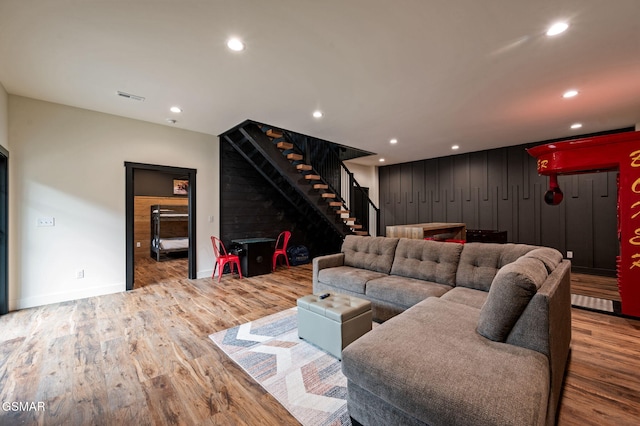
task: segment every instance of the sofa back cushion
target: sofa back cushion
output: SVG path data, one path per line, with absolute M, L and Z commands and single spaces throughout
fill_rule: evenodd
M 401 238 L 398 243 L 393 264 L 391 270 L 391 274 L 453 286 L 455 285 L 456 273 L 461 253 L 463 248 L 462 244 Z
M 498 271 L 492 283 L 485 303 L 481 308 L 477 329 L 478 333 L 493 341 L 504 342 L 522 313 L 547 278 L 548 274 L 544 263 L 537 258 L 524 256 L 505 266 Z
M 538 247 L 522 244 L 466 243 L 463 248 L 456 275 L 456 286 L 460 286 L 485 291 L 489 291 L 494 278 L 499 270 L 506 265 L 513 262 L 525 254 L 537 248 Z
M 342 251 L 345 255 L 344 261 L 344 265 L 389 274 L 391 269 L 398 240 L 397 238 L 346 235 L 342 247 Z
M 541 247 L 533 250 L 527 253 L 524 257 L 532 257 L 538 259 L 543 262 L 545 266 L 548 273 L 552 273 L 561 262 L 562 262 L 563 258 L 562 254 L 557 250 L 552 248 L 546 247 Z

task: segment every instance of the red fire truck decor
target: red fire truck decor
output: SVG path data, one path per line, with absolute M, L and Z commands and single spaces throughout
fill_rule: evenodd
M 557 182 L 557 176 L 600 171 L 618 170 L 618 238 L 620 242 L 620 255 L 617 259 L 618 288 L 620 295 L 623 314 L 640 317 L 640 132 L 636 131 L 541 145 L 527 150 L 530 155 L 537 159 L 538 174 L 550 176 L 550 188 L 545 197 L 546 203 L 556 205 L 562 201 L 562 193 Z

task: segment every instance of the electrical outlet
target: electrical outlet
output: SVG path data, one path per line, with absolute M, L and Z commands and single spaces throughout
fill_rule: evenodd
M 55 226 L 55 221 L 54 217 L 42 217 L 37 219 L 37 226 L 40 227 L 50 227 Z
M 76 271 L 76 277 L 77 279 L 81 279 L 84 278 L 84 270 L 82 269 Z
M 567 251 L 566 258 L 568 259 L 572 259 L 573 257 L 573 251 Z
M 137 248 L 141 247 L 141 242 L 137 242 L 136 245 L 136 247 L 139 247 Z

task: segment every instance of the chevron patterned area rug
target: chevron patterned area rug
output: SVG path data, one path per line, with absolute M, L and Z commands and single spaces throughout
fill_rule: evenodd
M 320 425 L 351 425 L 346 406 L 346 379 L 342 374 L 340 361 L 316 347 L 298 338 L 297 329 L 297 307 L 208 336 L 232 359 L 239 365 L 272 395 L 299 421 L 305 426 Z

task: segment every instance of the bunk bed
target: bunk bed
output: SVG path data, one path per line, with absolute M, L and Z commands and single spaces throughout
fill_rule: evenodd
M 166 260 L 169 254 L 174 254 L 187 253 L 189 245 L 188 230 L 188 226 L 189 218 L 187 205 L 152 205 L 150 208 L 151 222 L 151 234 L 150 255 L 157 261 Z

